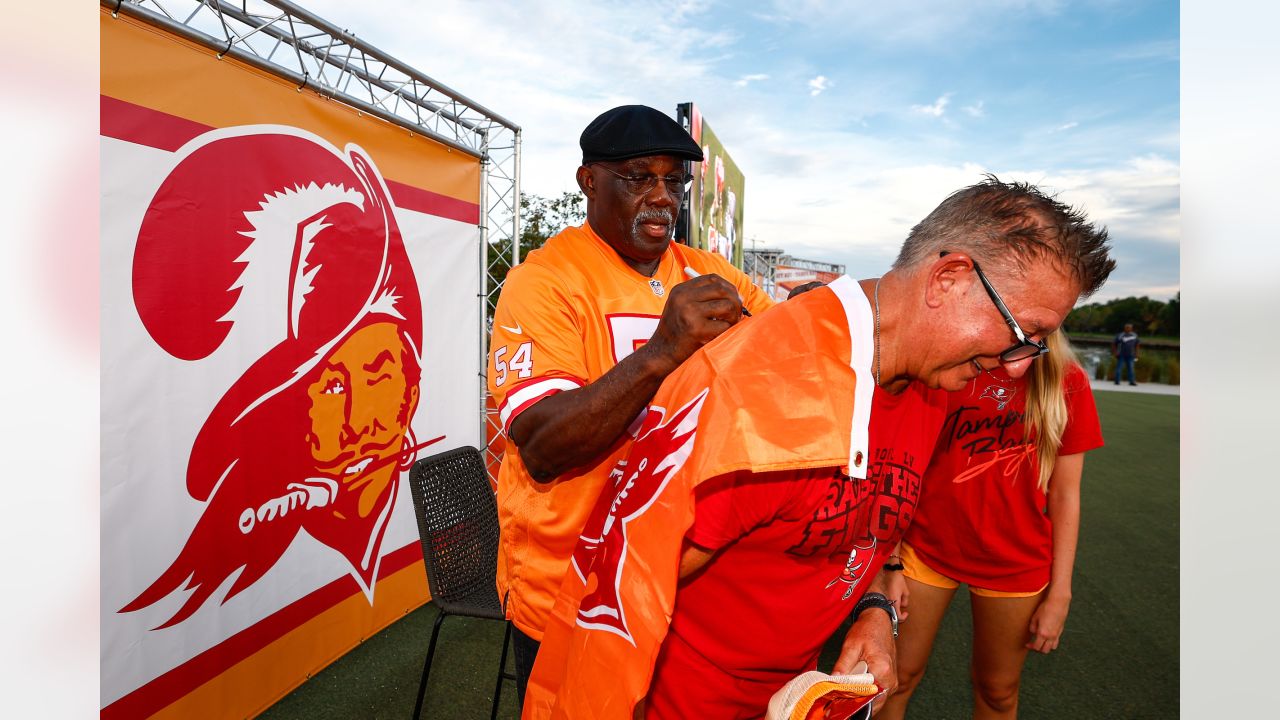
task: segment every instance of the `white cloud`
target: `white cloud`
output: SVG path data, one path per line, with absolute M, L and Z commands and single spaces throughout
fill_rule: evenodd
M 941 96 L 932 105 L 913 105 L 912 110 L 919 113 L 936 117 L 940 117 L 945 114 L 946 108 L 950 101 L 952 93 L 948 93 Z
M 1071 121 L 1056 127 L 1051 132 L 1061 132 L 1069 130 L 1078 127 L 1079 123 L 1075 121 Z
M 1178 164 L 1166 158 L 1153 156 L 1135 158 L 1104 169 L 1024 169 L 994 168 L 974 163 L 905 163 L 895 160 L 896 148 L 847 141 L 838 146 L 833 139 L 821 141 L 828 151 L 815 154 L 799 176 L 749 176 L 744 230 L 748 238 L 756 237 L 762 246 L 783 247 L 797 257 L 844 264 L 852 277 L 873 277 L 887 270 L 908 232 L 951 192 L 981 180 L 984 173 L 996 172 L 1002 180 L 1030 181 L 1064 202 L 1083 209 L 1091 220 L 1108 228 L 1119 267 L 1111 280 L 1092 300 L 1137 295 L 1165 298 L 1176 292 L 1178 246 L 1180 231 Z
M 431 24 L 449 31 L 433 34 L 431 43 L 422 43 L 420 27 L 403 20 L 424 13 L 411 0 L 381 0 L 363 5 L 355 15 L 346 0 L 309 0 L 308 8 L 523 126 L 522 188 L 544 197 L 577 190 L 573 174 L 579 158 L 578 133 L 599 112 L 619 104 L 640 102 L 673 114 L 676 103 L 695 100 L 746 175 L 744 237 L 816 260 L 846 263 L 852 275 L 865 277 L 884 272 L 909 229 L 950 192 L 978 181 L 990 169 L 1002 177 L 1055 183 L 1069 202 L 1080 202 L 1111 228 L 1118 249 L 1134 252 L 1099 298 L 1116 288 L 1166 288 L 1177 283 L 1176 245 L 1179 234 L 1177 127 L 1153 126 L 1146 137 L 1168 137 L 1163 144 L 1146 144 L 1160 154 L 1088 169 L 1069 169 L 1063 163 L 1076 156 L 1048 146 L 1034 153 L 1050 125 L 1010 130 L 1026 134 L 1036 160 L 1032 170 L 1017 172 L 991 151 L 930 142 L 889 129 L 876 119 L 892 115 L 890 108 L 908 108 L 945 123 L 954 93 L 945 93 L 932 104 L 912 107 L 914 87 L 901 76 L 870 77 L 828 93 L 836 84 L 798 58 L 750 56 L 746 67 L 725 61 L 726 52 L 752 53 L 759 47 L 712 28 L 722 27 L 699 2 L 667 1 L 660 12 L 583 0 L 548 2 L 534 14 L 512 0 L 496 0 L 483 6 L 454 1 L 431 6 Z M 829 111 L 797 124 L 784 102 L 760 103 L 749 90 L 766 76 L 813 78 L 775 92 L 822 94 Z M 800 12 L 777 32 L 808 32 L 809 23 L 827 22 L 845 6 L 800 1 L 796 9 L 780 2 L 774 13 Z M 1173 269 L 1148 281 L 1134 270 L 1153 264 L 1142 259 L 1140 248 L 1170 248 Z M 983 100 L 954 106 L 968 117 L 983 117 Z M 972 22 L 975 10 L 936 11 L 939 17 Z M 896 12 L 859 4 L 860 10 L 885 20 Z M 1103 119 L 1086 121 L 1088 130 L 1104 133 L 1110 125 Z M 1095 150 L 1102 147 L 1073 132 L 1064 136 Z M 573 36 L 572 52 L 547 40 Z M 979 3 L 987 14 L 1003 1 Z M 869 31 L 873 18 L 862 21 L 858 35 Z M 1052 6 L 1036 5 L 1030 12 L 1052 12 Z M 1138 153 L 1119 151 L 1112 156 L 1125 159 Z
M 1180 174 L 1178 165 L 1171 160 L 1158 156 L 1145 156 L 1131 159 L 1117 166 L 1088 171 L 1072 170 L 1044 173 L 1039 183 L 1049 189 L 1062 191 L 1064 200 L 1082 206 L 1089 214 L 1107 225 L 1115 239 L 1136 238 L 1177 246 L 1180 238 Z
M 579 158 L 578 134 L 596 115 L 613 106 L 632 103 L 648 104 L 674 116 L 676 103 L 688 101 L 706 102 L 704 88 L 731 89 L 731 79 L 716 74 L 713 53 L 734 41 L 731 33 L 710 29 L 694 15 L 703 11 L 700 3 L 669 1 L 656 13 L 652 7 L 606 6 L 593 0 L 569 0 L 540 4 L 536 13 L 514 0 L 494 0 L 483 4 L 444 1 L 430 5 L 431 42 L 423 42 L 422 26 L 405 18 L 423 18 L 427 11 L 414 0 L 380 0 L 356 6 L 345 0 L 308 0 L 307 9 L 353 33 L 478 103 L 522 126 L 522 187 L 528 192 L 550 196 L 577 189 L 573 173 Z M 572 49 L 559 39 L 574 37 Z

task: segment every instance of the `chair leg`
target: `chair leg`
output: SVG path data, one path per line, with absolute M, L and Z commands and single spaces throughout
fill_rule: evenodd
M 413 716 L 413 720 L 419 720 L 423 703 L 429 675 L 440 629 L 446 613 L 440 611 L 435 621 L 431 637 L 418 692 Z
M 503 681 L 506 676 L 506 664 L 511 635 L 511 623 L 503 621 L 506 628 L 504 636 L 504 641 L 498 671 L 491 713 L 491 720 L 496 720 L 499 704 Z

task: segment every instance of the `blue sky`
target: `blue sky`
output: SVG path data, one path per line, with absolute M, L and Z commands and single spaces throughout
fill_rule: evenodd
M 809 259 L 843 263 L 854 277 L 876 276 L 886 269 L 907 231 L 950 192 L 979 180 L 984 172 L 1036 182 L 1110 227 L 1119 268 L 1094 300 L 1138 294 L 1167 299 L 1179 290 L 1179 5 L 1175 2 L 1092 0 L 917 0 L 913 2 L 712 2 L 701 0 L 643 3 L 566 0 L 542 3 L 373 1 L 357 5 L 337 0 L 310 0 L 306 6 L 522 126 L 524 191 L 549 196 L 574 189 L 578 133 L 595 115 L 617 104 L 639 102 L 673 113 L 677 102 L 695 101 L 746 176 L 744 237 Z

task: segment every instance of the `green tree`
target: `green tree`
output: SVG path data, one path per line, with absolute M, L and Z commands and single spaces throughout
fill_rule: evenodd
M 1110 311 L 1099 303 L 1093 303 L 1075 308 L 1068 316 L 1064 322 L 1063 327 L 1069 333 L 1098 333 L 1105 332 L 1105 324 Z
M 556 199 L 521 193 L 520 208 L 521 231 L 520 236 L 520 256 L 522 260 L 532 251 L 540 247 L 551 237 L 566 227 L 580 225 L 585 221 L 585 204 L 583 195 L 578 192 L 566 192 Z M 511 267 L 511 242 L 508 237 L 497 242 L 489 243 L 487 261 L 492 284 L 502 286 Z M 489 317 L 491 322 L 493 307 L 489 306 Z M 493 300 L 496 305 L 496 295 Z
M 1095 333 L 1112 334 L 1120 332 L 1125 324 L 1132 323 L 1140 335 L 1154 335 L 1175 336 L 1179 335 L 1179 296 L 1168 302 L 1152 299 L 1145 296 L 1120 298 L 1103 303 L 1092 303 L 1075 308 L 1069 315 L 1062 327 L 1069 333 Z
M 1180 291 L 1165 307 L 1161 313 L 1160 318 L 1161 334 L 1175 336 L 1179 336 L 1180 332 Z

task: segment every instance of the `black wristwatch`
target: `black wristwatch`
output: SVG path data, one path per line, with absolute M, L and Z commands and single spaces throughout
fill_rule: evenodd
M 876 592 L 870 592 L 863 595 L 856 605 L 853 611 L 853 619 L 855 623 L 863 611 L 870 608 L 878 608 L 887 612 L 891 621 L 893 639 L 898 639 L 898 616 L 894 605 L 884 594 Z

